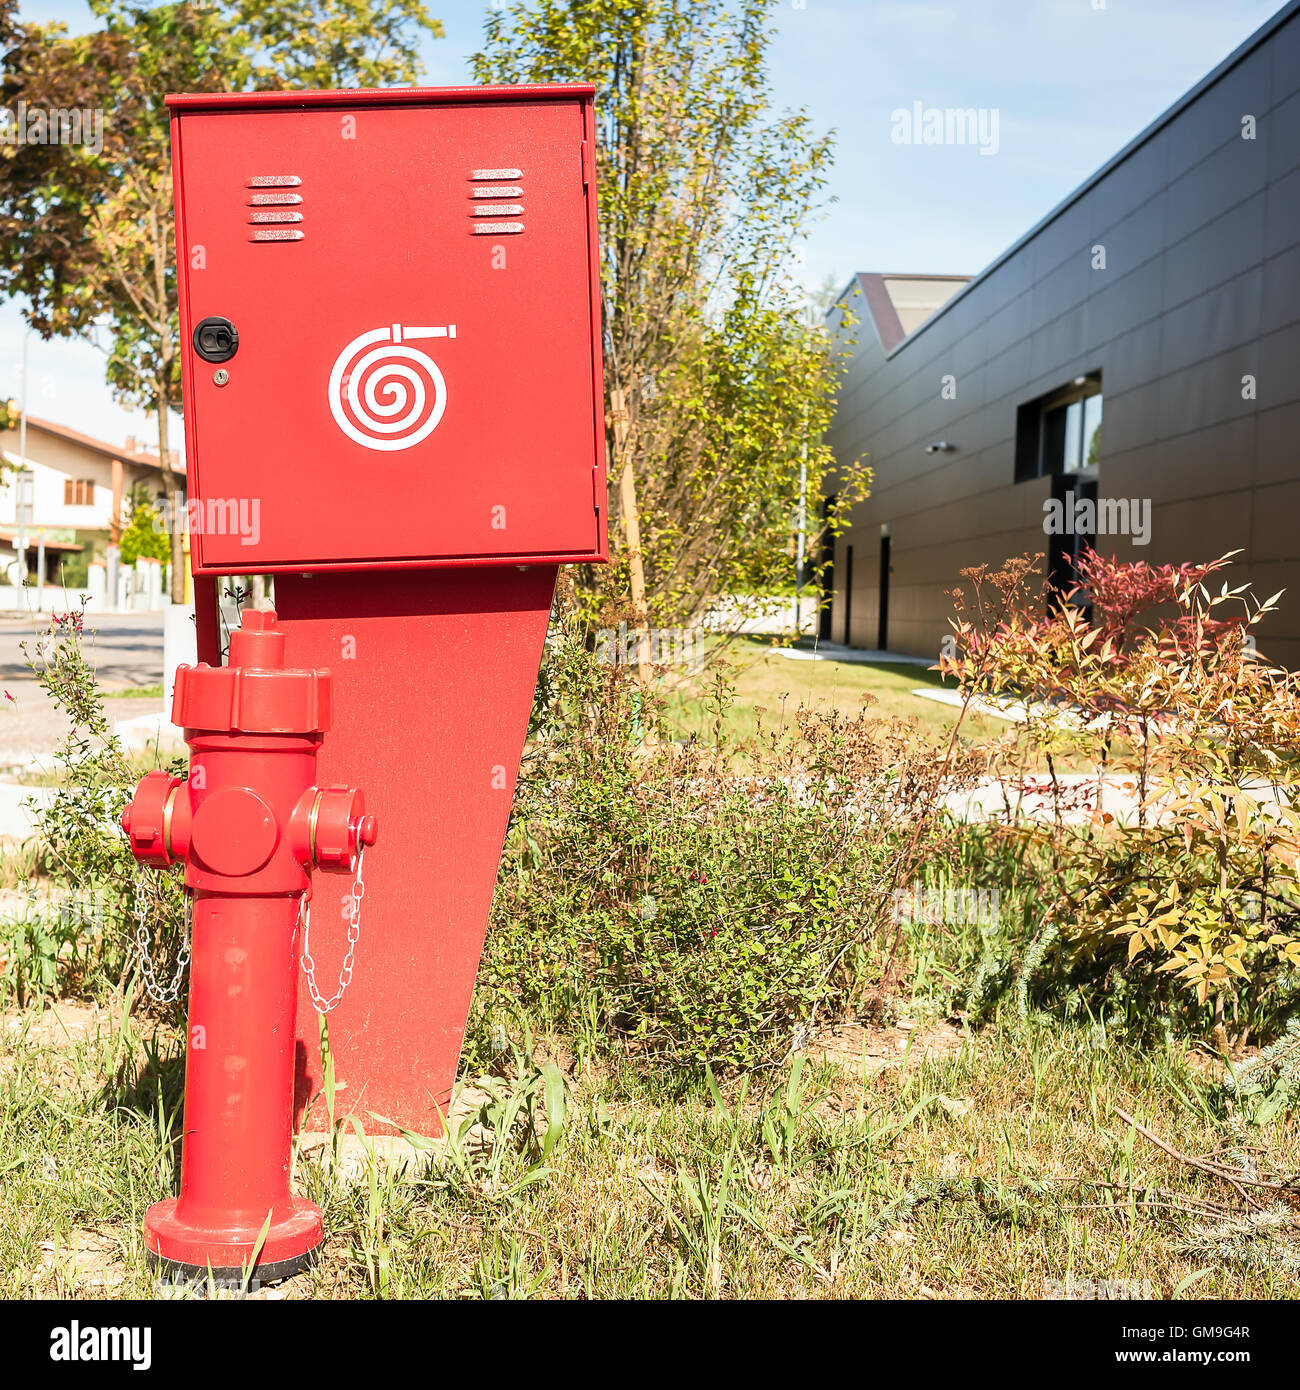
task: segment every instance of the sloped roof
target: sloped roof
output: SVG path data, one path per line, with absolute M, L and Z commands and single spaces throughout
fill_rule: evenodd
M 860 272 L 855 277 L 884 351 L 888 353 L 904 338 L 919 327 L 972 278 L 968 275 L 930 274 L 897 274 Z
M 75 444 L 110 459 L 115 459 L 138 467 L 162 471 L 160 458 L 157 453 L 125 448 L 100 440 L 64 425 L 34 417 L 29 414 L 26 421 L 27 427 Z M 184 464 L 178 462 L 176 451 L 170 451 L 172 456 L 171 472 L 185 476 Z

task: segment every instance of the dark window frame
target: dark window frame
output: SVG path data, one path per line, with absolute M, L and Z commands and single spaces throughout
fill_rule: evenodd
M 1073 476 L 1090 476 L 1087 463 L 1078 472 L 1047 464 L 1047 421 L 1050 414 L 1064 407 L 1097 396 L 1104 397 L 1101 369 L 1096 369 L 1085 374 L 1082 382 L 1073 381 L 1017 407 L 1014 464 L 1014 482 L 1019 483 L 1063 473 Z

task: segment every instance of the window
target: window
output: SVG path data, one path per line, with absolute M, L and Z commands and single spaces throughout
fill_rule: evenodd
M 1081 470 L 1095 469 L 1099 465 L 1101 441 L 1102 409 L 1102 397 L 1098 381 L 1098 389 L 1095 393 L 1085 397 L 1082 403 L 1082 427 Z
M 1015 481 L 1020 482 L 1044 476 L 1076 475 L 1095 477 L 1100 455 L 1102 411 L 1101 374 L 1095 372 L 1017 408 Z
M 1050 502 L 1056 516 L 1072 518 L 1070 526 L 1052 530 L 1045 526 L 1048 536 L 1049 606 L 1058 606 L 1078 588 L 1077 559 L 1095 541 L 1094 531 L 1080 529 L 1078 503 L 1091 503 L 1095 517 L 1099 469 L 1103 401 L 1100 371 L 1075 378 L 1072 382 L 1020 406 L 1017 412 L 1015 454 L 1015 482 L 1047 477 L 1050 481 Z
M 65 479 L 64 490 L 64 505 L 77 506 L 86 506 L 93 505 L 95 484 L 92 479 Z

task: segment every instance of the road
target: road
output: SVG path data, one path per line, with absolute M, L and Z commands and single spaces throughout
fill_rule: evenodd
M 101 685 L 108 689 L 156 685 L 161 683 L 163 672 L 163 625 L 161 612 L 87 617 L 84 645 L 88 656 L 97 669 Z M 22 618 L 6 617 L 0 621 L 0 678 L 14 694 L 15 683 L 35 682 L 22 650 L 23 642 L 34 651 L 34 639 L 49 628 L 45 617 L 32 615 Z
M 48 630 L 48 618 L 36 615 L 21 617 L 0 616 L 0 778 L 7 769 L 48 763 L 48 757 L 67 730 L 67 719 L 42 690 L 27 665 L 22 648 L 24 641 L 33 652 L 40 635 Z M 87 617 L 85 649 L 106 692 L 134 687 L 161 685 L 163 674 L 162 615 L 158 612 Z M 161 711 L 162 698 L 107 698 L 107 714 L 111 722 Z

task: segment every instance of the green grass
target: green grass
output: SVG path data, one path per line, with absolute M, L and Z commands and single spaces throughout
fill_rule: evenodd
M 297 1163 L 299 1187 L 323 1205 L 329 1241 L 321 1264 L 284 1286 L 288 1298 L 940 1297 L 1042 1299 L 1057 1281 L 1110 1280 L 1116 1288 L 1163 1297 L 1293 1298 L 1300 1290 L 1280 1258 L 1255 1269 L 1189 1250 L 1200 1204 L 1240 1205 L 1228 1185 L 1176 1161 L 1136 1136 L 1115 1112 L 1127 1109 L 1184 1154 L 1205 1154 L 1225 1137 L 1210 1082 L 1180 1047 L 1138 1051 L 1091 1028 L 1036 1028 L 967 1035 L 956 1056 L 876 1069 L 816 1062 L 744 1088 L 645 1076 L 613 1064 L 566 1067 L 567 1102 L 543 1109 L 531 1054 L 515 1046 L 481 1094 L 490 1131 L 475 1130 L 454 1147 L 434 1146 L 428 1163 L 387 1163 L 369 1143 L 341 1144 Z M 0 1296 L 137 1297 L 154 1292 L 139 1233 L 146 1205 L 175 1189 L 177 1158 L 178 1041 L 171 1034 L 144 1035 L 107 1017 L 70 1039 L 46 1016 L 6 1030 L 0 1081 Z M 1255 1136 L 1273 1164 L 1298 1167 L 1297 1127 L 1292 1119 Z M 559 1137 L 545 1162 L 539 1137 L 550 1119 Z
M 831 660 L 807 661 L 783 657 L 768 644 L 750 638 L 735 643 L 729 656 L 735 667 L 736 700 L 728 718 L 732 729 L 744 736 L 757 731 L 759 709 L 767 726 L 791 720 L 799 706 L 855 714 L 865 707 L 864 696 L 874 697 L 870 712 L 881 717 L 916 718 L 922 734 L 939 742 L 949 738 L 959 710 L 913 695 L 913 690 L 954 688 L 925 664 L 855 663 Z M 685 682 L 670 699 L 673 722 L 682 733 L 704 734 L 708 720 L 699 703 L 707 684 L 707 677 Z M 1007 726 L 1000 720 L 969 715 L 962 723 L 962 736 L 968 743 L 994 736 Z
M 470 1031 L 454 1142 L 433 1142 L 406 1159 L 363 1137 L 343 1114 L 334 1141 L 298 1153 L 295 1186 L 323 1206 L 328 1240 L 321 1263 L 282 1287 L 286 1298 L 1038 1298 L 1103 1280 L 1113 1296 L 1277 1298 L 1300 1296 L 1300 1228 L 1288 1212 L 1274 1238 L 1249 1234 L 1249 1200 L 1269 1206 L 1267 1189 L 1237 1187 L 1147 1142 L 1119 1114 L 1126 1110 L 1180 1154 L 1242 1169 L 1244 1147 L 1260 1178 L 1300 1172 L 1300 1120 L 1288 1111 L 1256 1129 L 1234 1129 L 1216 1063 L 1182 1040 L 1142 1045 L 1095 1022 L 1018 1017 L 1010 1000 L 978 1029 L 949 1013 L 969 987 L 987 945 L 973 926 L 918 934 L 893 1006 L 916 1019 L 907 1029 L 861 1024 L 840 1031 L 834 1052 L 820 1036 L 797 1062 L 722 1084 L 675 1067 L 631 1064 L 595 1028 L 535 1043 L 522 1023 L 506 1047 L 487 1037 L 481 1008 Z M 124 1015 L 107 985 L 104 1010 L 68 1003 L 19 1011 L 0 995 L 0 1296 L 125 1298 L 155 1293 L 140 1234 L 147 1205 L 177 1191 L 183 1037 L 178 1029 Z M 800 701 L 854 711 L 869 691 L 883 714 L 915 713 L 930 736 L 944 738 L 956 712 L 909 695 L 938 678 L 923 668 L 792 662 L 745 643 L 735 719 L 789 716 Z M 1008 944 L 1033 921 L 1031 906 L 1007 899 Z M 2 880 L 19 883 L 34 870 L 29 855 L 0 861 Z M 1230 1239 L 1205 1234 L 1216 1223 L 1231 1228 Z

